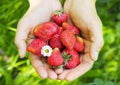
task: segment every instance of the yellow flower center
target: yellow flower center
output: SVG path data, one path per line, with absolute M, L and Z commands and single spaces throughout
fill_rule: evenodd
M 49 49 L 46 49 L 45 52 L 48 53 L 49 53 Z

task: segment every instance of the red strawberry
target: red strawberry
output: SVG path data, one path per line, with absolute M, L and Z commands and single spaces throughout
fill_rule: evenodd
M 78 36 L 76 38 L 75 46 L 74 44 L 74 49 L 78 52 L 82 52 L 84 50 L 85 46 L 85 44 L 82 38 Z
M 41 57 L 42 56 L 41 51 L 42 47 L 46 45 L 46 42 L 41 39 L 37 39 L 33 40 L 29 45 L 28 44 L 27 51 L 32 53 L 36 55 Z
M 59 66 L 63 64 L 64 60 L 58 48 L 54 48 L 50 57 L 48 57 L 48 63 L 52 66 Z
M 56 10 L 52 17 L 53 21 L 58 25 L 61 26 L 63 22 L 66 22 L 68 18 L 68 15 L 61 10 Z
M 50 46 L 53 48 L 57 48 L 62 49 L 63 47 L 63 45 L 61 41 L 60 40 L 60 35 L 57 34 L 53 36 L 50 41 Z
M 75 68 L 78 65 L 80 64 L 80 57 L 79 54 L 74 49 L 73 50 L 67 50 L 68 49 L 64 50 L 63 55 L 65 61 L 66 61 L 66 59 L 67 59 L 67 63 L 66 62 L 64 62 L 65 63 L 65 66 L 67 69 Z M 66 58 L 67 57 L 67 58 Z
M 51 22 L 45 22 L 45 23 L 38 25 L 34 30 L 34 34 L 39 38 L 41 38 L 45 40 L 45 41 L 49 40 L 52 36 L 58 32 L 58 27 L 55 23 Z
M 63 44 L 67 49 L 72 50 L 74 46 L 76 40 L 75 36 L 73 32 L 69 30 L 64 30 L 60 35 L 60 39 Z
M 63 28 L 66 29 L 71 30 L 76 34 L 80 34 L 80 31 L 78 27 L 77 29 L 77 27 L 70 24 L 66 22 L 65 21 L 62 25 Z
M 61 34 L 63 31 L 63 27 L 59 27 L 58 30 L 58 34 Z

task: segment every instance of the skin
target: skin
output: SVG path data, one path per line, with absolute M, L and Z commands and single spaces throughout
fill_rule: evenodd
M 102 28 L 102 24 L 97 14 L 95 7 L 95 0 L 67 0 L 65 4 L 64 9 L 70 16 L 70 18 L 75 25 L 80 29 L 85 42 L 85 46 L 84 55 L 83 55 L 81 60 L 81 64 L 74 69 L 66 70 L 63 71 L 62 74 L 59 75 L 59 79 L 63 80 L 67 79 L 65 80 L 71 81 L 79 77 L 85 73 L 92 68 L 92 67 L 94 63 L 94 60 L 95 62 L 98 58 L 98 55 L 100 50 L 103 45 L 103 41 Z
M 35 38 L 32 32 L 34 27 L 41 23 L 49 21 L 52 14 L 55 10 L 57 10 L 61 9 L 61 5 L 59 1 L 57 0 L 51 0 L 53 1 L 47 0 L 29 0 L 30 6 L 28 10 L 25 14 L 20 20 L 18 24 L 17 29 L 15 40 L 15 43 L 18 48 L 19 53 L 21 58 L 24 58 L 25 57 L 26 49 L 26 41 L 31 42 L 31 40 Z M 36 56 L 32 54 L 30 54 L 30 58 L 32 66 L 34 67 L 36 71 L 40 76 L 42 78 L 58 79 L 57 78 L 57 74 L 54 70 L 50 69 L 50 66 L 45 63 L 44 60 L 41 59 L 41 60 Z
M 54 70 L 49 68 L 51 67 L 47 64 L 45 62 L 43 59 L 40 59 L 36 56 L 32 54 L 30 54 L 30 57 L 31 63 L 35 69 L 36 71 L 40 76 L 40 77 L 45 78 L 55 79 L 66 80 L 71 81 L 79 77 L 91 69 L 95 61 L 97 60 L 98 56 L 100 50 L 103 45 L 102 26 L 102 24 L 97 14 L 95 7 L 95 0 L 66 0 L 64 7 L 65 13 L 66 11 L 69 15 L 70 19 L 69 21 L 73 23 L 75 25 L 80 28 L 82 35 L 85 41 L 85 49 L 84 54 L 81 59 L 81 64 L 75 68 L 68 70 L 58 69 Z M 32 33 L 34 27 L 39 24 L 45 22 L 49 21 L 52 14 L 55 10 L 60 9 L 61 9 L 61 5 L 59 1 L 60 0 L 35 0 L 29 0 L 30 6 L 28 10 L 24 16 L 21 19 L 18 24 L 15 40 L 15 43 L 18 48 L 20 56 L 22 59 L 25 55 L 26 51 L 26 40 L 30 42 L 33 38 L 34 40 L 34 36 Z

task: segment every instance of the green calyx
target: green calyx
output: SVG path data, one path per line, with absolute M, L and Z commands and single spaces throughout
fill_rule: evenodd
M 64 68 L 65 65 L 67 65 L 69 60 L 71 60 L 71 54 L 70 56 L 67 52 L 63 52 L 62 55 L 62 56 L 64 59 L 64 64 L 63 64 L 59 66 L 52 66 L 53 69 L 59 69 Z
M 70 56 L 67 52 L 63 52 L 62 55 L 64 59 L 64 65 L 67 65 L 69 60 L 71 60 L 71 54 Z
M 55 13 L 55 15 L 61 16 L 63 14 L 63 10 L 56 10 Z
M 61 69 L 65 66 L 63 65 L 59 65 L 61 66 L 52 66 L 53 69 Z

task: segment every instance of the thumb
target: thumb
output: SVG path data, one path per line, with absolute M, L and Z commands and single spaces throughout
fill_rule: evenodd
M 15 38 L 15 43 L 18 49 L 20 57 L 23 58 L 25 56 L 26 50 L 26 42 L 25 42 L 27 38 L 27 36 L 30 30 L 29 25 L 28 21 L 29 22 L 30 21 L 26 20 L 28 19 L 23 17 L 19 22 L 17 28 L 17 30 Z

